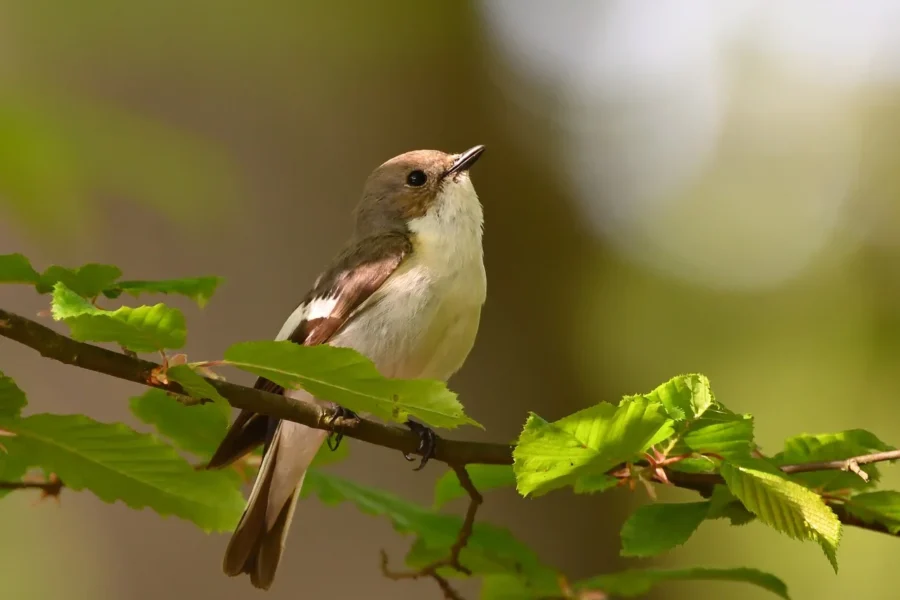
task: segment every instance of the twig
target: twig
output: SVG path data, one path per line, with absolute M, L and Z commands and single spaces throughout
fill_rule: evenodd
M 161 365 L 68 338 L 39 323 L 0 308 L 0 335 L 32 348 L 44 356 L 70 365 L 186 396 L 185 390 L 176 383 L 151 382 L 151 373 Z M 406 453 L 418 454 L 419 437 L 408 429 L 391 426 L 367 419 L 345 421 L 340 418 L 330 425 L 324 423 L 318 407 L 283 396 L 211 378 L 206 378 L 233 406 L 303 424 L 309 427 L 328 430 L 341 427 L 347 437 Z M 448 464 L 460 474 L 466 464 L 512 465 L 512 445 L 459 441 L 437 438 L 434 459 Z M 787 474 L 825 470 L 851 470 L 856 466 L 899 459 L 900 450 L 871 454 L 835 461 L 782 465 L 781 470 Z M 725 483 L 718 474 L 686 473 L 666 467 L 663 472 L 670 483 L 676 487 L 693 490 L 706 497 L 712 494 L 714 485 Z M 891 533 L 877 523 L 866 523 L 851 515 L 840 504 L 829 503 L 844 524 L 879 532 Z M 0 482 L 0 489 L 26 489 L 37 485 L 24 486 L 19 482 Z M 627 465 L 619 464 L 607 472 L 611 475 L 624 470 Z M 466 473 L 460 480 L 464 487 L 469 479 Z M 477 504 L 469 510 L 474 515 Z
M 25 480 L 14 482 L 0 481 L 0 490 L 15 490 L 36 489 L 41 491 L 41 497 L 58 497 L 65 484 L 55 474 L 51 474 L 46 480 Z
M 450 464 L 457 476 L 461 485 L 469 495 L 470 501 L 463 524 L 454 543 L 451 547 L 448 556 L 433 562 L 415 571 L 392 571 L 388 565 L 388 557 L 385 551 L 381 550 L 381 565 L 382 573 L 387 577 L 394 580 L 411 579 L 418 579 L 422 577 L 431 577 L 436 581 L 443 592 L 445 599 L 452 600 L 462 600 L 461 597 L 445 578 L 439 574 L 438 570 L 444 567 L 449 567 L 466 575 L 472 575 L 471 570 L 461 564 L 459 560 L 460 554 L 467 544 L 472 534 L 477 511 L 484 499 L 475 487 L 468 473 L 463 465 Z
M 863 481 L 868 482 L 869 478 L 868 474 L 859 467 L 862 465 L 900 459 L 900 450 L 892 450 L 853 457 L 846 459 L 832 461 L 814 462 L 799 464 L 781 466 L 782 471 L 788 474 L 828 470 L 839 470 L 852 472 L 859 476 Z

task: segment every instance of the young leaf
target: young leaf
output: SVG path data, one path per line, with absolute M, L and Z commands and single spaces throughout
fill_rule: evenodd
M 787 588 L 783 581 L 771 574 L 748 568 L 717 569 L 711 568 L 689 568 L 685 569 L 636 569 L 601 575 L 576 582 L 572 586 L 577 598 L 623 598 L 645 596 L 657 585 L 675 581 L 729 581 L 754 585 L 766 590 L 785 600 L 790 600 Z M 484 578 L 480 600 L 534 600 L 565 597 L 556 577 L 548 576 L 525 582 L 513 575 L 491 575 Z
M 326 505 L 349 501 L 364 513 L 387 517 L 399 533 L 414 533 L 419 537 L 408 557 L 410 564 L 414 566 L 448 554 L 450 548 L 456 540 L 463 520 L 455 515 L 441 514 L 402 499 L 384 491 L 361 485 L 343 478 L 316 470 L 307 472 L 302 495 L 316 494 Z M 507 530 L 487 524 L 476 522 L 473 533 L 460 557 L 462 564 L 478 573 L 519 572 L 525 574 L 544 569 L 533 552 L 517 541 Z
M 601 474 L 619 463 L 632 458 L 647 448 L 648 444 L 658 437 L 661 430 L 671 427 L 661 403 L 649 401 L 640 397 L 624 398 L 619 406 L 603 403 L 587 408 L 551 424 L 532 413 L 527 420 L 523 431 L 513 452 L 518 491 L 523 495 L 540 495 L 557 488 L 572 484 L 580 477 L 591 474 Z
M 490 465 L 472 464 L 465 467 L 476 489 L 483 493 L 488 490 L 503 487 L 515 487 L 515 476 L 511 465 Z M 455 472 L 451 469 L 445 472 L 436 482 L 434 492 L 434 509 L 439 508 L 449 501 L 461 497 L 467 497 L 468 493 L 463 489 Z
M 85 298 L 93 298 L 97 296 L 105 289 L 113 284 L 122 274 L 120 269 L 112 265 L 90 263 L 76 269 L 70 269 L 54 265 L 45 270 L 36 285 L 37 291 L 42 294 L 49 293 L 54 290 L 55 286 L 60 283 L 77 294 Z
M 188 278 L 174 280 L 142 281 L 138 280 L 120 281 L 114 285 L 103 290 L 103 294 L 110 298 L 116 298 L 124 292 L 136 297 L 142 294 L 176 294 L 185 296 L 196 302 L 200 308 L 204 307 L 223 280 L 222 278 L 213 276 Z
M 577 582 L 574 587 L 579 591 L 598 590 L 615 597 L 633 597 L 645 595 L 658 584 L 674 581 L 729 581 L 747 583 L 760 587 L 784 599 L 789 600 L 787 588 L 783 581 L 773 575 L 755 569 L 743 568 L 722 569 L 708 568 L 690 568 L 686 569 L 657 570 L 653 569 L 643 570 L 629 570 L 617 573 L 602 575 Z
M 454 428 L 466 424 L 481 426 L 466 415 L 455 394 L 447 389 L 445 384 L 437 381 L 388 379 L 380 375 L 370 360 L 352 349 L 326 346 L 303 346 L 286 341 L 280 342 L 264 342 L 237 343 L 226 350 L 224 361 L 236 367 L 266 378 L 288 389 L 302 388 L 322 400 L 332 401 L 357 413 L 368 413 L 385 420 L 403 422 L 411 415 L 434 427 Z
M 682 438 L 685 445 L 694 452 L 702 454 L 715 454 L 729 460 L 750 458 L 753 447 L 753 422 L 752 417 L 745 415 L 736 415 L 719 421 L 706 418 L 692 425 Z
M 691 420 L 698 418 L 711 406 L 714 399 L 706 376 L 699 374 L 691 374 L 674 377 L 643 397 L 652 402 L 659 402 L 664 405 L 670 418 L 677 421 L 686 419 Z
M 578 478 L 573 485 L 574 492 L 578 494 L 587 494 L 600 493 L 613 488 L 620 484 L 617 478 L 604 474 L 589 474 Z
M 169 368 L 166 372 L 167 378 L 180 384 L 184 390 L 192 397 L 203 400 L 211 400 L 224 415 L 229 418 L 231 414 L 231 406 L 227 400 L 200 374 L 193 369 L 188 365 L 178 365 Z
M 708 515 L 710 502 L 695 502 L 675 504 L 658 503 L 641 506 L 628 518 L 621 529 L 622 556 L 643 557 L 655 556 L 685 543 Z
M 900 492 L 884 490 L 854 495 L 845 503 L 847 510 L 853 515 L 868 523 L 879 523 L 885 525 L 889 532 L 894 535 L 900 534 Z
M 205 460 L 210 458 L 225 435 L 228 425 L 228 414 L 222 411 L 218 405 L 211 403 L 186 406 L 161 389 L 149 389 L 146 393 L 130 399 L 130 407 L 133 414 L 143 422 L 154 426 L 161 435 L 171 440 L 176 447 L 192 453 Z
M 0 481 L 7 482 L 15 482 L 20 481 L 27 471 L 28 463 L 25 457 L 15 444 L 15 440 L 4 436 L 0 438 L 0 442 L 3 446 L 0 450 Z M 0 499 L 12 490 L 8 490 L 0 489 Z
M 0 255 L 0 283 L 13 283 L 36 284 L 39 280 L 40 276 L 33 268 L 27 258 L 20 254 L 10 254 L 6 255 Z
M 184 317 L 180 311 L 161 304 L 134 308 L 122 307 L 114 311 L 108 311 L 97 308 L 60 282 L 55 285 L 53 293 L 52 313 L 55 320 L 62 320 L 70 327 L 73 338 L 79 341 L 116 342 L 136 352 L 150 352 L 167 348 L 176 349 L 184 345 L 186 338 L 186 327 Z
M 796 463 L 840 460 L 874 452 L 894 450 L 891 446 L 887 445 L 870 432 L 859 429 L 830 434 L 808 435 L 795 436 L 786 440 L 784 451 L 774 456 L 773 461 L 779 465 Z M 866 487 L 868 483 L 854 473 L 833 470 L 793 474 L 791 478 L 809 487 L 826 491 L 845 489 L 861 489 Z M 869 476 L 869 484 L 876 483 L 880 478 L 880 472 L 874 464 L 860 466 Z
M 57 475 L 73 490 L 88 489 L 107 503 L 121 500 L 134 509 L 149 507 L 161 515 L 174 515 L 191 521 L 206 531 L 225 531 L 234 528 L 244 508 L 244 500 L 232 477 L 221 471 L 196 471 L 172 448 L 152 436 L 138 433 L 121 424 L 104 424 L 80 415 L 40 414 L 21 419 L 0 420 L 0 427 L 16 434 L 10 440 L 31 463 Z
M 18 416 L 22 409 L 27 403 L 26 397 L 24 393 L 15 383 L 12 379 L 6 376 L 0 370 L 0 418 L 14 417 Z
M 728 518 L 732 526 L 739 526 L 753 521 L 756 517 L 753 513 L 749 512 L 744 506 L 730 491 L 725 485 L 715 485 L 709 504 L 709 510 L 707 515 L 707 519 L 711 519 Z
M 749 460 L 738 464 L 724 463 L 721 468 L 721 474 L 730 490 L 744 505 L 748 510 L 757 515 L 762 522 L 791 537 L 802 540 L 811 539 L 820 544 L 833 567 L 837 572 L 836 551 L 841 537 L 841 524 L 831 508 L 826 505 L 821 497 L 807 488 L 788 479 L 778 470 L 762 460 Z

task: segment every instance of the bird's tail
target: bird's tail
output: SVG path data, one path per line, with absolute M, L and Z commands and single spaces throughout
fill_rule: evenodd
M 223 563 L 223 571 L 230 576 L 248 573 L 252 583 L 257 588 L 268 589 L 271 585 L 284 548 L 285 542 L 306 471 L 327 435 L 326 431 L 307 427 L 294 422 L 280 421 L 276 426 L 272 440 L 265 453 L 245 511 L 228 544 Z

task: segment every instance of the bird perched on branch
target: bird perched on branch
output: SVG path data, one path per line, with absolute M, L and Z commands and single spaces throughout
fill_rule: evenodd
M 372 360 L 382 375 L 393 378 L 446 380 L 462 366 L 474 343 L 487 290 L 482 246 L 483 212 L 468 171 L 484 152 L 484 146 L 476 146 L 458 155 L 425 149 L 401 154 L 375 169 L 366 182 L 356 213 L 355 231 L 347 245 L 317 279 L 311 291 L 287 319 L 276 338 L 306 345 L 327 344 L 355 349 Z M 228 545 L 222 567 L 227 575 L 249 574 L 253 586 L 269 589 L 275 576 L 306 471 L 328 434 L 324 431 L 244 410 L 235 420 L 207 468 L 222 468 L 264 443 L 263 460 L 244 513 Z M 406 424 L 421 436 L 422 468 L 434 450 L 434 433 L 429 428 L 411 421 Z M 303 390 L 286 390 L 260 377 L 254 387 L 325 405 Z M 332 404 L 325 407 L 333 417 L 352 417 L 352 413 Z

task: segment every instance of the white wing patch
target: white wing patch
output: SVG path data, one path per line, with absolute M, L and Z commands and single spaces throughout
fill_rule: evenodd
M 287 340 L 298 326 L 305 320 L 312 320 L 330 316 L 337 303 L 338 299 L 336 296 L 315 298 L 307 303 L 300 304 L 292 313 L 285 322 L 275 339 L 277 341 L 282 341 Z

